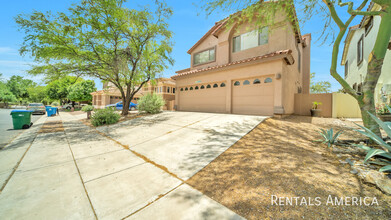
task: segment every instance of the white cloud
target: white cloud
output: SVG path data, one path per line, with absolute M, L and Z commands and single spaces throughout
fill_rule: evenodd
M 16 52 L 19 52 L 15 49 L 10 47 L 0 47 L 0 54 L 16 55 L 19 54 Z
M 24 61 L 12 60 L 0 60 L 0 68 L 9 67 L 27 67 L 28 65 L 32 65 L 35 63 L 33 62 Z

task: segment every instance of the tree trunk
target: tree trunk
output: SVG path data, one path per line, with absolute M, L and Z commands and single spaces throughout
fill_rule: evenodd
M 123 96 L 123 106 L 122 115 L 125 116 L 129 114 L 129 109 L 130 101 L 132 97 L 130 93 L 130 89 L 127 85 L 126 92 L 125 96 Z
M 369 129 L 377 135 L 381 137 L 381 134 L 379 126 L 370 116 L 368 113 L 369 112 L 374 115 L 376 115 L 375 104 L 374 93 L 375 95 L 375 90 L 379 77 L 380 77 L 384 59 L 377 59 L 373 54 L 368 64 L 367 70 L 367 74 L 363 84 L 363 93 L 358 99 L 361 111 L 362 117 L 363 122 L 365 127 Z
M 386 54 L 389 42 L 391 35 L 391 12 L 389 6 L 381 16 L 381 22 L 379 26 L 379 30 L 374 47 L 369 56 L 368 61 L 367 73 L 363 85 L 362 104 L 360 104 L 360 99 L 359 101 L 363 122 L 365 127 L 369 129 L 377 135 L 381 137 L 381 134 L 379 126 L 370 116 L 367 112 L 371 112 L 374 116 L 376 114 L 374 97 L 376 85 L 377 85 L 379 77 L 381 76 L 384 59 Z

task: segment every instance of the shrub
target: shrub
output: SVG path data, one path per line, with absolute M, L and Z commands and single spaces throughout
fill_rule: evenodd
M 94 109 L 95 108 L 91 105 L 85 105 L 87 106 L 83 106 L 81 110 L 85 112 L 93 111 Z
M 138 107 L 139 111 L 154 114 L 158 113 L 161 111 L 161 107 L 165 104 L 165 102 L 161 96 L 154 93 L 155 94 L 148 94 L 140 98 L 140 99 L 138 103 Z
M 387 171 L 390 172 L 391 170 L 391 145 L 387 143 L 380 137 L 375 134 L 369 129 L 360 125 L 356 124 L 364 130 L 360 130 L 354 129 L 358 132 L 368 137 L 380 146 L 383 149 L 373 148 L 363 145 L 353 145 L 358 147 L 368 152 L 364 160 L 366 162 L 367 162 L 384 166 L 378 170 L 381 172 Z M 386 133 L 388 137 L 391 137 L 391 123 L 384 122 L 379 119 L 375 116 L 369 112 L 368 113 Z M 391 108 L 387 106 L 387 110 L 391 112 Z M 372 157 L 374 160 L 369 161 Z
M 59 106 L 59 103 L 57 102 L 52 102 L 51 105 L 54 106 Z
M 97 126 L 113 124 L 119 121 L 120 117 L 120 115 L 118 114 L 113 110 L 109 108 L 105 108 L 107 109 L 100 109 L 96 111 L 95 112 L 91 117 L 91 122 L 93 126 L 97 127 Z
M 343 132 L 342 130 L 338 131 L 334 136 L 333 128 L 328 129 L 330 130 L 319 129 L 322 131 L 319 131 L 319 132 L 323 138 L 323 140 L 318 140 L 321 142 L 328 145 L 328 147 L 332 147 L 331 146 L 336 144 L 338 138 Z

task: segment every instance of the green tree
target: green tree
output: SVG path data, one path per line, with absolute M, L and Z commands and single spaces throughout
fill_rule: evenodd
M 70 76 L 65 76 L 65 77 L 53 81 L 49 83 L 46 87 L 46 91 L 47 97 L 51 100 L 59 100 L 62 105 L 64 98 L 65 100 L 68 96 L 69 92 L 68 90 L 70 86 L 82 80 L 82 79 L 76 77 Z
M 33 68 L 29 73 L 36 74 L 42 73 L 56 76 L 60 73 L 72 74 L 76 73 L 98 78 L 106 82 L 110 82 L 118 88 L 121 94 L 124 105 L 128 106 L 133 97 L 149 80 L 153 79 L 171 64 L 174 62 L 170 56 L 172 49 L 171 37 L 173 33 L 168 30 L 167 20 L 172 14 L 172 10 L 160 1 L 155 1 L 156 5 L 153 10 L 146 7 L 140 10 L 130 9 L 123 6 L 124 0 L 83 0 L 78 4 L 74 5 L 65 13 L 61 12 L 55 15 L 50 13 L 34 12 L 29 15 L 18 15 L 15 20 L 20 29 L 25 32 L 24 42 L 20 49 L 21 55 L 29 54 L 42 64 Z M 128 108 L 123 108 L 122 115 L 128 115 Z
M 17 100 L 14 94 L 10 91 L 8 89 L 5 83 L 4 83 L 0 81 L 0 102 L 3 102 L 6 106 L 7 108 L 9 102 L 13 102 Z
M 314 81 L 315 75 L 315 73 L 311 73 L 310 78 L 310 93 L 315 93 L 313 94 L 322 93 L 327 93 L 331 92 L 331 83 L 327 81 L 322 81 L 316 82 Z
M 22 78 L 24 77 L 13 75 L 7 82 L 7 87 L 9 91 L 13 93 L 16 98 L 20 101 L 27 100 L 28 98 L 28 93 L 27 89 L 30 88 L 35 87 L 36 85 L 36 83 L 31 80 L 27 79 Z
M 298 24 L 295 14 L 295 9 L 294 5 L 297 6 L 304 16 L 298 20 L 302 21 L 309 20 L 313 16 L 322 16 L 325 22 L 322 26 L 324 28 L 320 37 L 325 41 L 331 37 L 333 45 L 332 60 L 331 62 L 330 73 L 340 84 L 343 87 L 344 91 L 352 96 L 357 100 L 360 107 L 364 126 L 370 129 L 376 134 L 380 136 L 380 130 L 378 125 L 370 116 L 368 112 L 375 114 L 374 94 L 376 85 L 381 74 L 383 63 L 386 53 L 391 35 L 391 0 L 372 0 L 372 2 L 381 7 L 382 10 L 368 11 L 363 8 L 371 2 L 367 0 L 357 1 L 358 6 L 354 8 L 354 3 L 349 1 L 345 2 L 341 0 L 324 0 L 320 1 L 312 0 L 295 0 L 262 2 L 251 0 L 239 0 L 235 1 L 231 0 L 203 0 L 204 8 L 208 15 L 219 9 L 226 11 L 243 9 L 240 13 L 236 13 L 231 15 L 228 23 L 243 23 L 243 21 L 255 21 L 257 25 L 265 24 L 272 25 L 276 12 L 285 11 L 287 15 L 285 18 L 295 24 Z M 359 17 L 363 18 L 365 16 L 379 16 L 381 20 L 373 48 L 369 56 L 368 61 L 367 73 L 363 83 L 362 93 L 357 93 L 344 79 L 337 71 L 337 64 L 340 46 L 342 40 L 350 26 L 354 18 Z M 337 14 L 336 6 L 345 8 L 347 16 L 341 16 Z
M 44 86 L 35 86 L 37 87 L 33 87 L 27 88 L 28 95 L 29 97 L 29 101 L 34 102 L 43 102 L 47 96 L 46 89 L 46 87 Z
M 92 95 L 89 93 L 96 91 L 95 82 L 91 80 L 85 80 L 87 81 L 83 81 L 76 83 L 69 87 L 69 90 L 68 99 L 74 101 L 80 101 L 78 102 L 85 101 L 91 101 L 92 99 Z

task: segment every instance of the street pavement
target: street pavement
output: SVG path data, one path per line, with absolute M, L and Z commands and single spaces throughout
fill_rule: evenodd
M 2 109 L 0 108 L 0 150 L 4 147 L 13 139 L 19 134 L 25 130 L 13 130 L 13 126 L 12 119 L 10 112 L 15 109 Z M 40 115 L 33 115 L 32 118 L 32 122 L 34 123 L 42 116 Z

